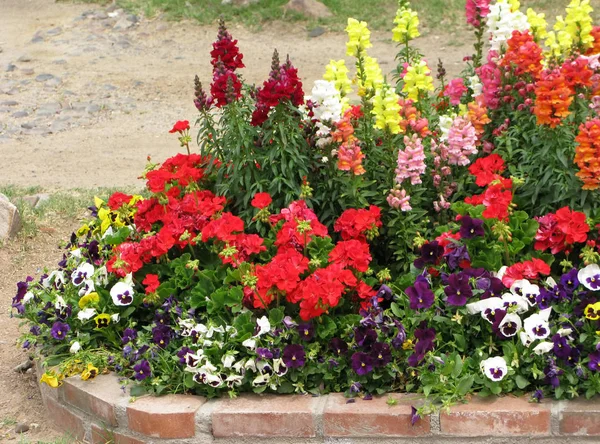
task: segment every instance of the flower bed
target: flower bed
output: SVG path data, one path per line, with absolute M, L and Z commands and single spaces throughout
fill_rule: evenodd
M 599 299 L 600 277 L 598 233 L 600 172 L 600 27 L 592 27 L 589 0 L 573 0 L 549 33 L 543 16 L 519 11 L 518 1 L 468 0 L 466 14 L 478 40 L 462 76 L 448 81 L 440 61 L 435 88 L 430 68 L 410 41 L 418 35 L 418 18 L 405 1 L 400 2 L 392 38 L 398 43 L 398 66 L 389 82 L 368 52 L 370 36 L 366 23 L 348 19 L 347 55 L 354 58 L 356 72 L 351 82 L 344 60 L 332 60 L 308 97 L 289 57 L 283 64 L 275 51 L 269 77 L 259 89 L 242 82 L 243 57 L 223 23 L 211 53 L 214 70 L 209 95 L 195 79 L 199 153 L 192 153 L 189 121 L 178 121 L 172 129 L 187 152 L 146 168 L 144 195 L 113 194 L 107 202 L 95 199 L 91 217 L 70 239 L 58 269 L 20 283 L 12 307 L 30 324 L 22 346 L 34 347 L 47 357 L 41 382 L 59 388 L 70 375 L 89 381 L 110 370 L 117 372 L 131 395 L 197 394 L 205 397 L 238 396 L 241 392 L 324 395 L 333 391 L 364 400 L 390 392 L 420 393 L 428 400 L 411 410 L 411 421 L 477 393 L 481 396 L 530 393 L 532 402 L 549 395 L 559 399 L 595 396 L 600 390 Z M 483 48 L 488 36 L 491 46 L 483 63 Z M 349 99 L 354 90 L 358 104 Z

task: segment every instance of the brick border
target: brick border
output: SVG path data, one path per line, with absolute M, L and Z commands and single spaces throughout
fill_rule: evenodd
M 473 398 L 469 403 L 454 406 L 448 411 L 426 417 L 411 426 L 411 405 L 419 405 L 420 397 L 407 394 L 390 394 L 367 401 L 359 399 L 349 403 L 340 393 L 319 397 L 296 395 L 243 395 L 234 399 L 207 399 L 190 395 L 144 396 L 132 401 L 122 388 L 116 375 L 106 374 L 84 382 L 77 376 L 66 379 L 59 389 L 51 389 L 40 383 L 42 398 L 49 416 L 59 429 L 76 439 L 96 444 L 186 443 L 302 443 L 325 442 L 329 443 L 388 442 L 424 443 L 527 442 L 551 443 L 600 442 L 600 402 L 582 400 L 553 402 L 545 401 L 540 404 L 529 403 L 525 398 L 508 397 L 483 399 Z M 38 363 L 37 367 L 38 378 L 43 372 Z M 395 400 L 394 405 L 387 405 L 390 397 Z

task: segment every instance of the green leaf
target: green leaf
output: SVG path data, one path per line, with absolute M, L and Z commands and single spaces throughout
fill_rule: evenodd
M 145 387 L 141 385 L 132 385 L 130 389 L 130 396 L 135 397 L 139 397 L 148 393 Z
M 461 396 L 465 396 L 470 390 L 473 385 L 474 381 L 474 377 L 471 375 L 467 375 L 461 379 L 457 386 L 457 393 Z
M 455 360 L 455 364 L 451 374 L 455 378 L 457 378 L 461 374 L 463 366 L 463 362 L 460 356 L 456 354 Z
M 519 389 L 523 389 L 529 385 L 530 383 L 526 378 L 521 375 L 517 375 L 515 379 L 515 381 Z
M 284 318 L 284 309 L 280 307 L 278 307 L 269 310 L 269 321 L 271 325 L 272 329 L 273 328 L 281 323 Z

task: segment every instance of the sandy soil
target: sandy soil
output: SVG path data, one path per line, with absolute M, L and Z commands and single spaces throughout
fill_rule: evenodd
M 0 185 L 13 184 L 25 186 L 39 185 L 51 189 L 83 187 L 141 185 L 137 178 L 145 165 L 147 155 L 159 162 L 179 151 L 178 141 L 167 132 L 176 120 L 194 120 L 196 111 L 192 104 L 193 78 L 196 73 L 206 85 L 210 82 L 211 71 L 209 51 L 216 34 L 215 27 L 201 27 L 191 23 L 171 23 L 134 17 L 128 23 L 126 13 L 76 4 L 55 3 L 51 0 L 0 0 Z M 39 274 L 45 266 L 52 267 L 62 255 L 56 246 L 76 225 L 76 221 L 64 221 L 43 228 L 35 239 L 19 239 L 0 249 L 0 405 L 0 441 L 15 441 L 8 419 L 39 424 L 37 430 L 29 432 L 29 441 L 48 440 L 61 435 L 52 430 L 42 410 L 40 397 L 32 374 L 18 375 L 11 370 L 28 356 L 15 345 L 18 334 L 18 320 L 10 317 L 10 301 L 16 290 L 16 282 L 31 274 Z M 344 58 L 346 35 L 330 32 L 316 38 L 308 38 L 306 29 L 280 24 L 267 27 L 259 35 L 234 26 L 230 31 L 239 41 L 246 67 L 242 72 L 247 81 L 261 83 L 268 74 L 272 51 L 276 47 L 282 55 L 289 54 L 300 73 L 307 89 L 320 77 L 329 58 Z M 452 36 L 429 35 L 416 41 L 432 65 L 442 55 L 449 73 L 456 74 L 460 70 L 462 57 L 470 51 L 468 42 L 459 42 Z M 395 49 L 386 33 L 373 33 L 371 55 L 378 58 L 385 72 L 393 70 Z

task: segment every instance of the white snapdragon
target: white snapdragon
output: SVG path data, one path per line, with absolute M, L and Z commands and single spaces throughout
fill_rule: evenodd
M 490 11 L 487 17 L 487 25 L 490 38 L 491 50 L 499 51 L 504 47 L 506 47 L 506 43 L 512 36 L 513 31 L 523 31 L 531 29 L 526 15 L 519 11 L 512 11 L 509 3 L 504 0 L 499 0 L 490 6 Z

